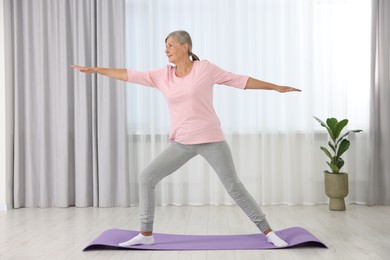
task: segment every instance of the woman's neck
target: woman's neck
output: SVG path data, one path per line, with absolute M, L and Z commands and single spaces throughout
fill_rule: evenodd
M 192 61 L 188 59 L 188 60 L 183 61 L 176 64 L 176 71 L 175 73 L 177 77 L 183 77 L 187 75 L 191 72 L 193 65 L 193 61 Z

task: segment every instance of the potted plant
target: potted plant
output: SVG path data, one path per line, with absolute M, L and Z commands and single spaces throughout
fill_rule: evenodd
M 325 189 L 326 195 L 330 198 L 329 207 L 330 210 L 334 210 L 341 211 L 346 209 L 344 199 L 348 194 L 348 174 L 340 171 L 344 164 L 344 160 L 340 157 L 349 149 L 350 141 L 346 139 L 349 134 L 361 132 L 363 130 L 351 130 L 341 135 L 341 132 L 348 123 L 347 118 L 339 121 L 335 118 L 329 118 L 324 122 L 318 118 L 314 117 L 323 127 L 327 129 L 329 139 L 328 144 L 330 150 L 324 147 L 320 147 L 320 148 L 330 160 L 326 162 L 331 170 L 324 170 L 325 180 Z

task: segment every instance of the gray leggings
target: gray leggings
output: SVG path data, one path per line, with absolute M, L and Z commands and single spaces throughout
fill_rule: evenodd
M 228 193 L 256 226 L 257 226 L 262 233 L 270 227 L 262 211 L 259 206 L 245 188 L 237 176 L 230 149 L 226 141 L 220 142 L 190 145 L 185 145 L 174 142 L 151 162 L 142 172 L 139 177 L 140 201 L 140 232 L 149 232 L 153 231 L 153 227 L 155 206 L 155 187 L 158 182 L 178 169 L 193 157 L 199 154 L 205 158 L 215 171 Z

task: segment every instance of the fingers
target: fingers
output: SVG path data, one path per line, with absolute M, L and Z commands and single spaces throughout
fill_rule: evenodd
M 89 67 L 85 67 L 77 65 L 71 65 L 70 67 L 74 69 L 76 69 L 80 71 L 80 72 L 89 73 L 93 73 L 97 72 L 95 70 L 95 68 Z
M 292 86 L 289 91 L 292 91 L 301 92 L 302 90 L 296 88 L 292 88 Z
M 78 65 L 71 65 L 70 67 L 74 69 L 76 69 L 80 71 L 86 68 Z
M 290 92 L 301 92 L 302 90 L 296 88 L 284 86 L 280 88 L 279 92 L 283 93 Z

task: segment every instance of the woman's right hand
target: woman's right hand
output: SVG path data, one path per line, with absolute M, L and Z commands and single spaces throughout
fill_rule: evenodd
M 79 70 L 80 72 L 92 74 L 90 73 L 98 73 L 101 75 L 105 76 L 124 81 L 127 81 L 128 76 L 127 75 L 127 69 L 115 69 L 99 67 L 85 67 L 77 65 L 71 65 L 71 68 Z
M 98 68 L 94 67 L 85 67 L 77 65 L 71 65 L 71 68 L 79 70 L 80 72 L 89 73 L 98 73 Z

